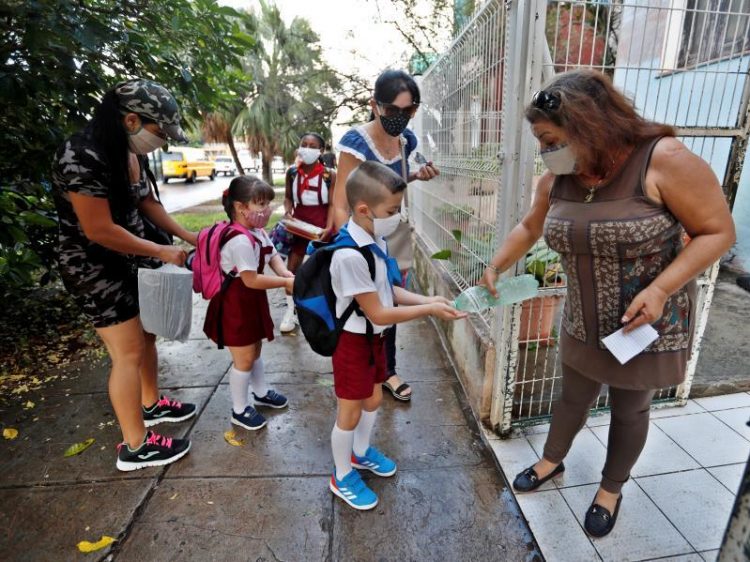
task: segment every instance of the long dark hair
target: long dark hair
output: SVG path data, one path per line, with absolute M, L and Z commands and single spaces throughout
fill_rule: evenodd
M 128 167 L 129 150 L 127 134 L 123 121 L 123 115 L 120 109 L 118 97 L 113 88 L 105 93 L 90 123 L 93 139 L 106 158 L 110 176 L 109 199 L 113 220 L 123 227 L 129 213 L 135 206 L 131 192 L 129 171 Z
M 413 104 L 419 104 L 421 100 L 421 96 L 419 88 L 413 77 L 405 71 L 401 70 L 390 69 L 383 72 L 379 75 L 375 83 L 373 94 L 373 98 L 378 102 L 385 103 L 392 103 L 399 94 L 403 92 L 410 92 Z M 369 121 L 375 120 L 375 115 L 371 112 Z
M 222 198 L 222 204 L 229 219 L 235 221 L 235 214 L 234 203 L 238 201 L 244 203 L 252 202 L 260 204 L 272 201 L 276 195 L 273 188 L 264 181 L 255 176 L 239 176 L 231 181 L 229 187 L 224 192 Z
M 578 155 L 600 176 L 608 172 L 609 156 L 621 149 L 630 146 L 634 147 L 653 138 L 664 136 L 675 136 L 675 130 L 672 126 L 647 120 L 637 113 L 632 102 L 613 86 L 609 78 L 601 72 L 589 69 L 581 69 L 556 75 L 542 90 L 546 96 L 534 98 L 543 101 L 532 102 L 525 110 L 525 118 L 533 124 L 541 120 L 547 120 L 564 129 L 568 135 L 571 143 L 581 148 L 583 153 Z

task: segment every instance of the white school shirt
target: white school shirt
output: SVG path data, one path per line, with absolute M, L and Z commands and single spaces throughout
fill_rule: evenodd
M 306 189 L 302 192 L 301 201 L 298 197 L 298 187 L 300 179 L 299 173 L 295 173 L 292 184 L 292 193 L 294 206 L 302 205 L 303 206 L 316 206 L 321 205 L 320 201 L 322 198 L 322 205 L 329 205 L 329 197 L 328 186 L 323 173 L 315 177 L 310 179 L 311 186 L 320 190 L 320 199 L 317 191 Z
M 387 267 L 385 261 L 373 253 L 375 260 L 375 281 L 372 280 L 366 259 L 355 249 L 342 249 L 336 251 L 332 257 L 330 269 L 333 290 L 336 297 L 336 309 L 337 317 L 341 316 L 352 301 L 354 296 L 364 293 L 377 292 L 378 296 L 383 307 L 389 308 L 394 306 L 393 290 L 388 280 Z M 348 222 L 348 231 L 352 238 L 359 247 L 363 247 L 375 243 L 373 237 L 353 221 Z M 366 334 L 366 322 L 364 316 L 359 316 L 355 311 L 343 326 L 346 331 L 359 334 Z M 373 323 L 374 334 L 379 334 L 391 325 L 381 326 Z M 377 245 L 386 253 L 386 241 L 382 238 L 378 238 Z
M 241 233 L 225 243 L 221 250 L 221 267 L 224 272 L 228 274 L 236 269 L 238 275 L 243 271 L 257 271 L 260 263 L 260 256 L 261 244 L 255 244 L 245 235 Z M 255 236 L 256 240 L 261 242 L 263 247 L 269 247 L 273 248 L 272 252 L 266 256 L 266 267 L 277 253 L 274 246 L 269 237 L 263 229 L 249 229 L 251 233 Z M 266 274 L 268 269 L 263 269 Z

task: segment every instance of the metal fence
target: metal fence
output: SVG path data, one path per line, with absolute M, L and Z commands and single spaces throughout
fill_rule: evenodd
M 507 2 L 488 0 L 459 35 L 452 46 L 426 73 L 422 83 L 424 107 L 420 129 L 422 147 L 443 171 L 439 179 L 414 190 L 412 210 L 418 235 L 431 250 L 451 250 L 451 260 L 444 263 L 459 291 L 476 282 L 495 248 L 527 209 L 542 168 L 534 140 L 522 118 L 523 106 L 543 82 L 557 72 L 583 67 L 596 68 L 609 75 L 617 87 L 629 94 L 644 117 L 677 126 L 681 141 L 711 164 L 732 203 L 739 184 L 748 130 L 748 63 L 750 59 L 750 0 L 654 0 L 564 2 L 537 0 Z M 513 426 L 547 419 L 559 390 L 560 368 L 557 345 L 565 287 L 551 284 L 532 302 L 478 318 L 478 327 L 488 329 L 497 350 L 498 363 L 493 388 L 491 422 L 503 433 Z M 684 403 L 688 396 L 718 269 L 717 264 L 699 279 L 696 335 L 685 384 L 661 391 L 654 400 L 661 404 Z M 523 272 L 533 259 L 516 266 L 510 275 Z M 595 408 L 607 407 L 607 396 L 604 392 Z

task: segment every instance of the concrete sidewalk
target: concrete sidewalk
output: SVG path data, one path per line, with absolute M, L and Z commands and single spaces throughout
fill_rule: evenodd
M 197 561 L 274 560 L 299 561 L 326 560 L 442 560 L 531 561 L 543 559 L 479 432 L 432 325 L 424 320 L 399 328 L 399 369 L 414 388 L 414 403 L 405 405 L 387 399 L 376 426 L 375 443 L 399 462 L 399 472 L 391 479 L 365 477 L 380 496 L 380 505 L 372 512 L 358 513 L 333 497 L 326 487 L 332 464 L 328 442 L 335 411 L 330 362 L 314 354 L 300 336 L 280 337 L 265 346 L 263 354 L 270 383 L 290 398 L 290 409 L 268 414 L 268 427 L 256 433 L 236 431 L 246 444 L 233 448 L 222 437 L 229 425 L 230 399 L 225 377 L 230 364 L 229 352 L 217 350 L 200 332 L 206 304 L 197 297 L 191 339 L 186 343 L 160 343 L 161 384 L 172 397 L 198 403 L 199 415 L 189 423 L 156 429 L 167 435 L 188 435 L 194 442 L 187 458 L 167 468 L 118 473 L 113 465 L 119 434 L 106 393 L 106 362 L 67 376 L 47 388 L 34 409 L 0 412 L 0 424 L 20 429 L 18 439 L 0 442 L 0 560 L 193 560 Z M 97 541 L 104 534 L 118 539 L 113 547 L 85 556 L 75 546 L 81 540 Z M 95 444 L 77 457 L 62 458 L 68 445 L 94 437 Z M 272 313 L 277 325 L 283 312 L 281 294 L 272 294 Z

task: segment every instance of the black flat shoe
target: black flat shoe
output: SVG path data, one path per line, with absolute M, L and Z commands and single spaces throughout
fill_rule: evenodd
M 615 525 L 623 496 L 621 494 L 617 501 L 614 513 L 613 515 L 605 508 L 593 502 L 586 514 L 584 527 L 586 531 L 590 536 L 599 538 L 605 536 L 611 532 Z
M 549 480 L 565 471 L 565 465 L 561 462 L 552 472 L 545 477 L 541 479 L 538 476 L 532 465 L 517 475 L 513 483 L 513 488 L 518 492 L 529 492 L 535 490 Z

